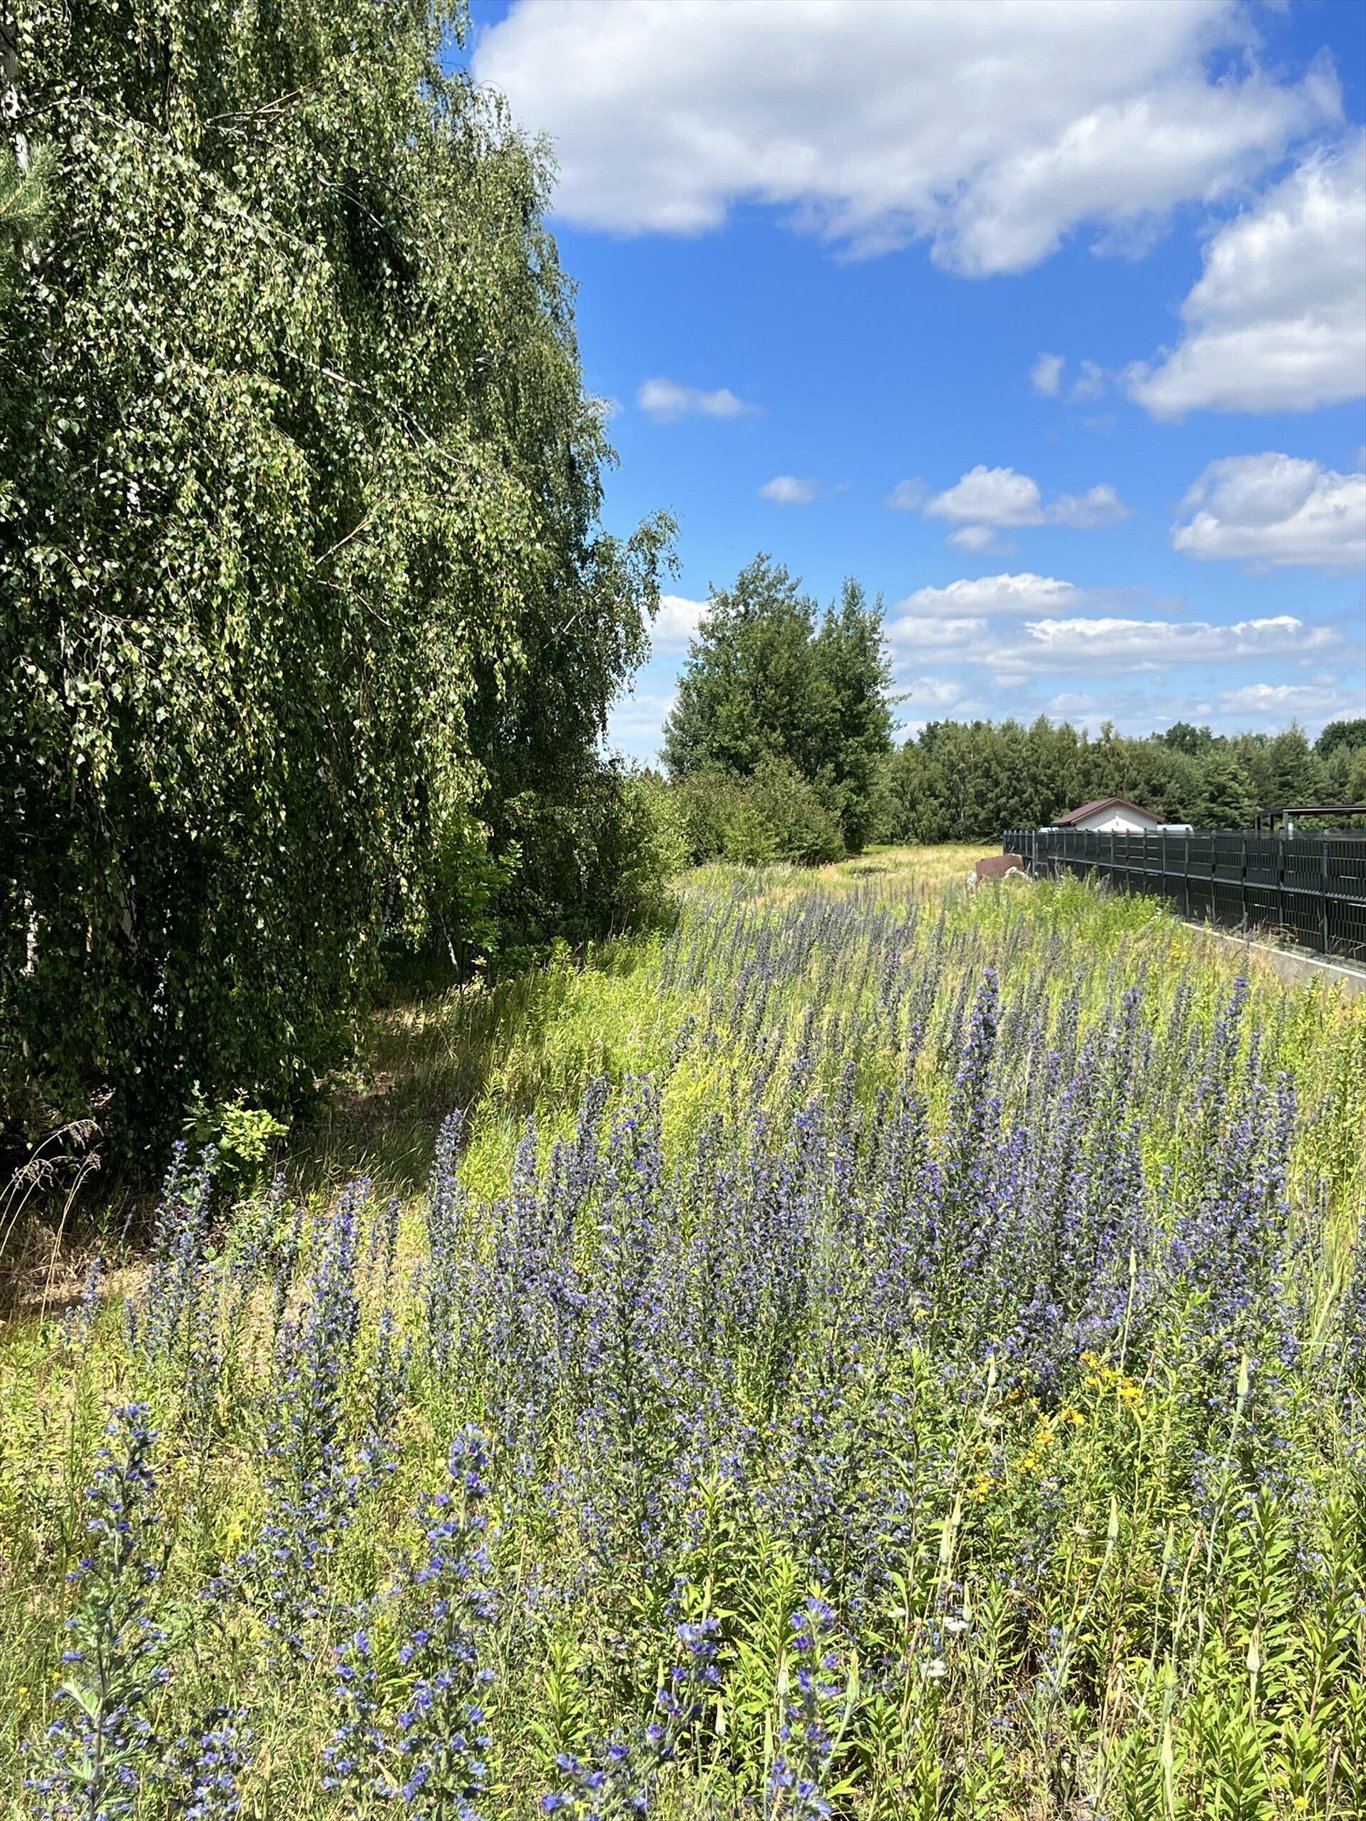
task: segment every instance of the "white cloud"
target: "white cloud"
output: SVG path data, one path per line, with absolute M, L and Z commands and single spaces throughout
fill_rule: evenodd
M 1273 685 L 1259 683 L 1220 693 L 1219 701 L 1220 711 L 1226 715 L 1257 714 L 1287 719 L 1301 717 L 1329 718 L 1360 714 L 1366 705 L 1366 695 L 1351 696 L 1330 684 L 1310 685 Z
M 643 692 L 629 694 L 619 699 L 610 710 L 605 744 L 609 749 L 619 751 L 639 760 L 652 761 L 657 755 L 662 742 L 664 723 L 674 706 L 676 698 L 673 694 Z
M 912 478 L 903 480 L 896 484 L 884 502 L 887 507 L 894 510 L 915 510 L 922 504 L 926 493 L 925 484 L 921 480 Z
M 1046 504 L 1037 481 L 1008 467 L 991 469 L 979 463 L 950 488 L 930 499 L 924 508 L 924 514 L 983 527 L 1010 528 L 1048 524 L 1084 529 L 1111 524 L 1127 516 L 1130 511 L 1112 486 L 1099 484 L 1081 495 L 1063 495 Z
M 624 409 L 621 401 L 609 395 L 589 395 L 587 402 L 590 408 L 595 411 L 603 422 L 609 422 Z
M 989 468 L 980 463 L 962 477 L 954 486 L 931 498 L 924 508 L 925 514 L 957 521 L 972 521 L 994 526 L 1022 526 L 1042 523 L 1044 517 L 1040 488 L 1035 480 L 1010 468 Z
M 1313 461 L 1267 451 L 1261 455 L 1223 458 L 1210 464 L 1189 490 L 1180 509 L 1191 516 L 1173 527 L 1174 549 L 1201 560 L 1233 559 L 1274 566 L 1297 565 L 1349 570 L 1366 565 L 1366 473 L 1342 474 Z
M 652 626 L 652 642 L 655 647 L 685 647 L 697 633 L 710 604 L 707 600 L 696 600 L 664 592 L 660 597 L 659 609 Z
M 1130 368 L 1130 394 L 1157 417 L 1173 418 L 1197 408 L 1231 411 L 1304 410 L 1366 393 L 1366 139 L 1360 134 L 1334 155 L 1316 154 L 1249 210 L 1216 233 L 1206 248 L 1203 274 L 1181 307 L 1185 326 L 1181 342 L 1156 365 Z
M 896 693 L 902 708 L 942 710 L 962 705 L 966 691 L 965 685 L 953 679 L 929 676 L 917 676 L 898 681 Z
M 1107 683 L 1101 694 L 1080 690 L 1062 690 L 1043 701 L 1040 711 L 1052 720 L 1067 720 L 1096 732 L 1107 720 L 1122 733 L 1145 735 L 1179 720 L 1205 722 L 1213 713 L 1211 702 L 1174 692 L 1170 686 L 1148 687 Z
M 779 475 L 763 484 L 758 490 L 759 496 L 779 505 L 807 505 L 814 501 L 819 491 L 818 483 L 813 479 L 784 475 Z
M 1077 528 L 1092 528 L 1116 523 L 1129 515 L 1131 509 L 1124 504 L 1113 487 L 1107 484 L 1097 484 L 1082 495 L 1062 495 L 1046 509 L 1046 519 L 1048 523 Z
M 937 653 L 968 652 L 983 645 L 988 633 L 987 620 L 979 617 L 945 619 L 937 617 L 908 614 L 893 620 L 887 627 L 887 635 L 894 645 L 907 645 L 922 649 L 933 648 Z
M 505 92 L 521 126 L 551 135 L 560 171 L 556 208 L 573 223 L 613 231 L 694 234 L 719 227 L 739 201 L 777 206 L 791 223 L 867 255 L 927 237 L 939 262 L 970 274 L 1022 270 L 1040 261 L 1073 229 L 1092 223 L 1110 250 L 1125 250 L 1183 201 L 1216 199 L 1281 157 L 1295 139 L 1339 114 L 1336 82 L 1320 69 L 1291 86 L 1253 68 L 1237 75 L 1206 68 L 1207 54 L 1245 47 L 1248 22 L 1236 0 L 1110 0 L 1104 5 L 1035 4 L 1035 0 L 955 0 L 955 4 L 887 5 L 884 0 L 694 0 L 520 0 L 475 44 L 475 78 Z
M 1192 663 L 1212 664 L 1274 656 L 1302 656 L 1336 647 L 1340 640 L 1329 628 L 1311 627 L 1293 616 L 1284 615 L 1221 626 L 1207 623 L 1101 617 L 1040 620 L 1026 624 L 1021 633 L 982 654 L 980 661 L 1002 679 L 1040 673 L 1117 673 L 1165 670 L 1174 665 Z
M 982 550 L 992 545 L 996 534 L 990 527 L 979 525 L 966 525 L 949 534 L 946 541 L 956 547 L 973 550 Z
M 637 404 L 657 422 L 669 422 L 693 415 L 721 418 L 732 418 L 750 413 L 754 408 L 726 388 L 706 390 L 685 386 L 664 378 L 651 378 L 642 383 L 637 394 Z
M 1043 613 L 1057 615 L 1078 611 L 1096 598 L 1072 583 L 1026 572 L 957 580 L 943 587 L 922 587 L 897 604 L 897 608 L 913 616 L 943 616 L 960 619 L 966 616 L 1014 616 Z
M 1048 699 L 1043 706 L 1044 713 L 1051 717 L 1078 717 L 1095 715 L 1104 711 L 1106 705 L 1103 699 L 1088 694 L 1064 691 L 1056 694 Z
M 1041 353 L 1033 364 L 1030 373 L 1031 387 L 1037 395 L 1052 397 L 1057 396 L 1060 390 L 1065 362 L 1065 356 Z
M 1071 388 L 1070 397 L 1072 401 L 1089 401 L 1097 399 L 1104 394 L 1108 383 L 1108 376 L 1104 368 L 1091 359 L 1083 359 L 1081 363 L 1081 374 Z

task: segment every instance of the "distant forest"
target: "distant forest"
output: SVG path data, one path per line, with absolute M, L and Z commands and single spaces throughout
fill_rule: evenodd
M 1206 828 L 1240 829 L 1249 825 L 1260 810 L 1289 805 L 1366 801 L 1366 719 L 1330 723 L 1312 745 L 1298 726 L 1277 734 L 1242 733 L 1226 736 L 1182 722 L 1143 738 L 1123 738 L 1107 725 L 1095 739 L 1068 724 L 1054 725 L 1042 717 L 1026 728 L 1018 722 L 931 723 L 889 761 L 887 828 L 891 838 L 926 842 L 996 840 L 1006 827 L 1042 825 L 1071 807 L 1106 795 L 1122 795 L 1171 819 Z
M 898 748 L 892 735 L 895 693 L 882 639 L 882 609 L 851 579 L 824 614 L 782 566 L 761 555 L 743 570 L 731 590 L 713 590 L 712 605 L 684 668 L 676 707 L 666 727 L 663 757 L 673 788 L 661 807 L 672 809 L 685 859 L 822 863 L 875 842 L 995 842 L 1009 827 L 1042 825 L 1074 806 L 1103 796 L 1123 795 L 1173 820 L 1216 829 L 1246 828 L 1261 810 L 1288 805 L 1366 802 L 1366 719 L 1331 722 L 1312 745 L 1303 730 L 1225 735 L 1182 722 L 1142 738 L 1122 737 L 1107 723 L 1095 738 L 1064 722 L 933 721 Z

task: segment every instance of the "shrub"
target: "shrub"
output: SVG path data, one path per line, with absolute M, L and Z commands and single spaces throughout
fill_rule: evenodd
M 845 849 L 839 820 L 818 789 L 808 783 L 789 760 L 770 757 L 762 760 L 751 778 L 740 778 L 717 769 L 697 772 L 684 779 L 673 791 L 687 860 L 696 865 L 720 858 L 750 866 L 782 860 L 804 865 L 821 865 L 840 858 Z
M 509 805 L 518 861 L 496 906 L 504 947 L 539 948 L 557 939 L 580 943 L 668 919 L 670 904 L 666 880 L 686 858 L 675 812 L 664 801 L 663 784 L 615 760 L 594 760 L 558 781 L 558 789 L 518 797 Z
M 804 865 L 822 865 L 841 858 L 846 848 L 840 820 L 817 788 L 808 783 L 787 759 L 767 758 L 759 763 L 748 790 L 757 814 L 772 832 L 776 857 Z

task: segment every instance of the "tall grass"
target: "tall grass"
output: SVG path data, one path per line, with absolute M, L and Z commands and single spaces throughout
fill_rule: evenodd
M 970 857 L 957 852 L 927 878 L 896 853 L 823 874 L 709 872 L 688 881 L 676 931 L 387 1015 L 377 1034 L 374 1090 L 339 1109 L 319 1156 L 246 1203 L 224 1205 L 211 1158 L 174 1160 L 149 1257 L 0 1339 L 0 1782 L 16 1815 L 472 1816 L 1037 1817 L 1350 1817 L 1366 1811 L 1363 1160 L 1366 1005 L 1238 970 L 1151 904 L 1063 885 L 957 891 Z

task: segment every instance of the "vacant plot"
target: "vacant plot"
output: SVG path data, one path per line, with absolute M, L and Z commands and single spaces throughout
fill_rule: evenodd
M 0 1341 L 0 1780 L 15 1815 L 361 1817 L 401 1804 L 414 1816 L 903 1817 L 1351 1817 L 1366 1812 L 1363 1160 L 1366 1004 L 1255 977 L 1144 900 L 1106 900 L 1078 885 L 960 889 L 978 850 L 888 851 L 822 873 L 713 871 L 690 878 L 674 933 L 383 1015 L 369 1085 L 342 1101 L 292 1176 L 236 1200 L 210 1157 L 174 1161 L 146 1267 L 90 1276 L 69 1307 L 14 1320 Z

